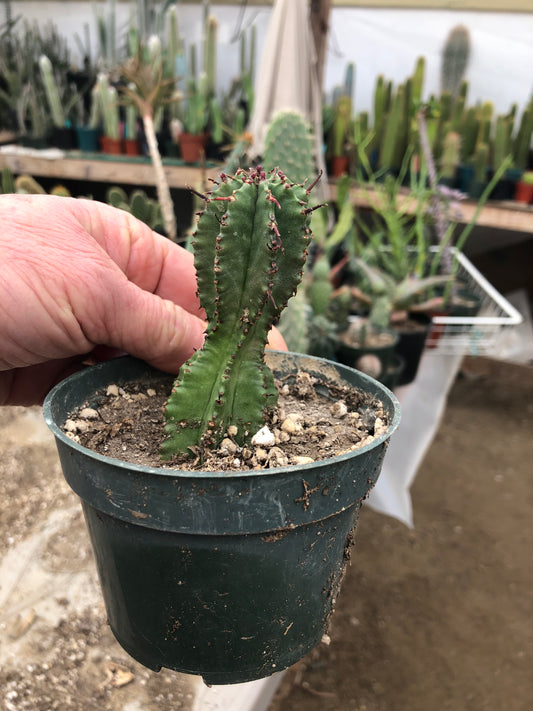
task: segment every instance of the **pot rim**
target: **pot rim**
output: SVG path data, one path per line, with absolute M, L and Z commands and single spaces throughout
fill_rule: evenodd
M 138 363 L 139 367 L 152 368 L 147 364 L 130 356 L 123 356 L 105 361 L 72 374 L 55 385 L 47 395 L 43 403 L 43 414 L 45 422 L 55 437 L 71 448 L 98 462 L 134 472 L 170 478 L 176 476 L 193 479 L 239 479 L 260 476 L 279 476 L 297 471 L 311 471 L 320 468 L 334 460 L 340 462 L 348 460 L 359 454 L 370 451 L 380 446 L 389 439 L 400 424 L 400 404 L 394 393 L 381 383 L 361 372 L 342 364 L 306 354 L 269 350 L 266 354 L 267 361 L 270 354 L 295 358 L 301 363 L 302 359 L 312 363 L 321 362 L 333 367 L 337 371 L 355 371 L 364 383 L 371 385 L 371 391 L 375 391 L 375 397 L 389 399 L 392 416 L 386 431 L 371 442 L 357 449 L 334 456 L 318 460 L 308 464 L 294 464 L 281 467 L 259 469 L 233 470 L 186 470 L 137 464 L 101 454 L 74 441 L 56 424 L 53 412 L 53 401 L 60 396 L 62 392 L 78 380 L 83 380 L 89 371 L 105 370 L 112 364 L 122 359 Z

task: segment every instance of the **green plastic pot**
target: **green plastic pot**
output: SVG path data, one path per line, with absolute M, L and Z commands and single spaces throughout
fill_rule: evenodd
M 365 447 L 350 453 L 312 464 L 248 472 L 190 472 L 138 466 L 97 454 L 70 440 L 60 426 L 84 402 L 98 408 L 98 394 L 112 383 L 123 384 L 148 372 L 146 364 L 130 358 L 115 359 L 80 372 L 58 384 L 44 401 L 44 416 L 55 437 L 65 479 L 80 497 L 94 552 L 109 622 L 116 639 L 131 656 L 152 670 L 167 668 L 202 676 L 207 684 L 237 683 L 262 678 L 294 664 L 321 640 L 334 607 L 361 503 L 378 478 L 389 438 L 399 423 L 399 406 L 393 394 L 377 382 L 344 366 L 303 355 L 271 353 L 268 360 L 277 375 L 286 376 L 300 369 L 369 391 L 383 401 L 390 423 L 387 432 Z

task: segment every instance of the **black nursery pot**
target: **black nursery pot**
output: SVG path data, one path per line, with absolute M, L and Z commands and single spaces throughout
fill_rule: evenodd
M 77 149 L 77 138 L 75 130 L 69 127 L 60 128 L 58 127 L 53 127 L 50 131 L 50 138 L 49 136 L 50 145 L 67 151 Z
M 44 403 L 45 420 L 54 434 L 66 480 L 81 500 L 95 556 L 110 627 L 122 647 L 134 658 L 154 671 L 163 667 L 202 676 L 207 684 L 228 684 L 263 678 L 294 664 L 322 639 L 337 596 L 361 503 L 378 478 L 389 437 L 399 424 L 399 406 L 394 396 L 378 382 L 344 366 L 303 355 L 270 352 L 268 360 L 276 375 L 295 374 L 299 369 L 371 392 L 383 402 L 390 423 L 387 432 L 359 450 L 312 464 L 246 472 L 190 472 L 138 466 L 96 454 L 72 441 L 60 428 L 71 412 L 87 402 L 94 407 L 110 383 L 123 384 L 149 371 L 146 364 L 127 357 L 109 361 L 73 375 L 54 388 Z
M 423 351 L 432 325 L 430 316 L 419 314 L 409 315 L 410 326 L 406 327 L 398 326 L 396 328 L 399 337 L 395 347 L 395 353 L 403 359 L 404 363 L 404 367 L 397 380 L 396 385 L 406 385 L 411 383 L 415 380 Z

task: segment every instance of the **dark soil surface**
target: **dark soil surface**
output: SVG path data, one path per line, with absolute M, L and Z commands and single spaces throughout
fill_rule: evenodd
M 321 645 L 287 673 L 268 711 L 502 711 L 524 711 L 533 708 L 533 531 L 531 521 L 533 506 L 533 368 L 508 366 L 481 360 L 468 362 L 468 376 L 459 377 L 451 392 L 444 421 L 411 489 L 416 522 L 414 531 L 369 509 L 362 510 L 350 567 L 343 584 L 330 631 L 331 645 Z
M 443 423 L 412 488 L 415 517 L 414 531 L 365 507 L 361 514 L 354 551 L 333 618 L 329 647 L 323 644 L 287 672 L 268 711 L 528 711 L 533 707 L 533 578 L 532 552 L 533 370 L 480 360 L 468 363 L 468 377 L 459 377 L 452 390 Z M 192 708 L 197 678 L 166 672 L 152 673 L 133 661 L 113 639 L 106 621 L 80 507 L 61 475 L 53 441 L 43 430 L 39 409 L 5 408 L 0 409 L 0 563 L 9 562 L 0 572 L 0 710 L 5 711 L 173 711 Z
M 95 397 L 95 408 L 88 407 L 89 403 L 79 412 L 71 414 L 64 427 L 69 436 L 86 447 L 107 456 L 143 465 L 191 470 L 224 471 L 237 471 L 278 467 L 327 459 L 362 447 L 387 431 L 387 415 L 381 402 L 368 393 L 344 385 L 319 381 L 304 371 L 277 383 L 279 398 L 277 406 L 266 418 L 266 427 L 252 437 L 251 446 L 239 446 L 238 430 L 227 432 L 218 449 L 202 451 L 197 447 L 192 458 L 189 453 L 179 454 L 166 462 L 161 461 L 160 449 L 164 438 L 165 419 L 163 411 L 173 385 L 170 378 L 134 381 L 123 389 L 114 384 Z

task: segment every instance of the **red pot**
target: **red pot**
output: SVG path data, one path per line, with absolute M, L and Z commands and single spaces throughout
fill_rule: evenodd
M 118 155 L 123 153 L 123 143 L 122 139 L 117 139 L 106 136 L 102 136 L 100 139 L 100 145 L 102 152 L 109 154 Z
M 515 192 L 514 199 L 519 202 L 529 204 L 533 202 L 533 184 L 526 183 L 521 181 L 518 181 L 515 186 Z
M 349 156 L 333 156 L 330 161 L 330 169 L 331 177 L 336 178 L 348 173 L 349 169 Z
M 140 142 L 136 139 L 124 139 L 124 151 L 126 155 L 132 156 L 136 156 L 140 155 Z
M 207 144 L 207 134 L 191 134 L 184 132 L 179 135 L 179 144 L 182 158 L 187 163 L 195 163 L 200 162 L 205 155 L 205 152 Z

